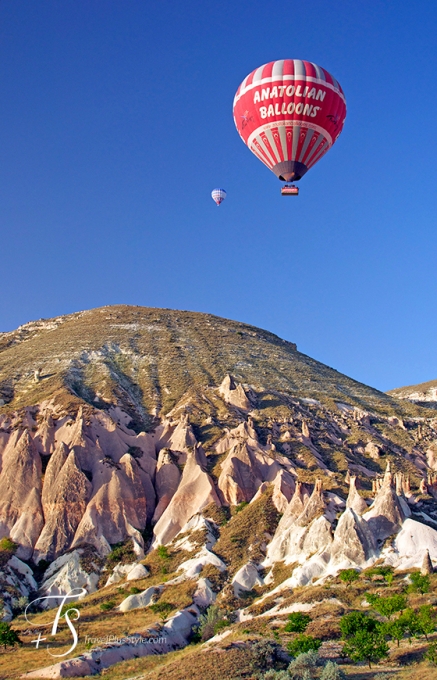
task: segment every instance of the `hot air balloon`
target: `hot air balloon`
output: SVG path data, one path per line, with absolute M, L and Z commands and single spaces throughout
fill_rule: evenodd
M 326 70 L 308 61 L 287 59 L 268 63 L 256 69 L 245 78 L 239 87 L 234 98 L 233 113 L 236 127 L 243 141 L 256 156 L 283 182 L 299 181 L 309 169 L 322 158 L 335 142 L 342 131 L 346 115 L 346 100 L 341 86 Z M 280 191 L 285 195 L 297 195 L 298 187 L 286 185 Z
M 220 188 L 215 188 L 211 193 L 211 195 L 213 199 L 217 205 L 218 206 L 223 202 L 227 195 L 225 190 Z

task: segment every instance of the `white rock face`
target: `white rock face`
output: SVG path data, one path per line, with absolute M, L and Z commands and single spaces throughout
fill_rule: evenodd
M 256 584 L 260 586 L 264 585 L 264 581 L 260 576 L 257 567 L 253 562 L 249 562 L 237 571 L 232 580 L 234 595 L 238 598 L 242 592 L 246 592 L 252 590 Z
M 387 563 L 392 564 L 396 569 L 403 570 L 421 567 L 427 550 L 434 565 L 437 563 L 437 531 L 434 529 L 409 518 L 405 520 L 400 531 L 396 537 L 394 543 L 394 550 L 390 549 L 384 550 L 382 554 L 385 558 Z
M 11 621 L 13 617 L 13 608 L 14 600 L 20 597 L 25 597 L 34 596 L 37 590 L 37 584 L 34 579 L 32 570 L 24 563 L 14 555 L 8 561 L 0 570 L 0 592 L 2 596 L 1 608 L 3 611 L 0 620 L 7 621 Z
M 242 410 L 248 411 L 252 408 L 251 404 L 244 390 L 243 386 L 239 383 L 235 383 L 233 379 L 230 375 L 227 375 L 218 389 L 220 395 L 226 403 L 233 405 Z
M 42 479 L 42 466 L 40 456 L 28 431 L 16 430 L 11 436 L 3 453 L 1 463 L 0 486 L 1 490 L 0 505 L 0 538 L 7 536 L 19 545 L 17 556 L 25 559 L 29 559 L 44 523 L 41 501 Z
M 29 593 L 29 591 L 37 591 L 37 584 L 33 576 L 33 573 L 29 566 L 23 562 L 14 555 L 9 560 L 7 563 L 7 567 L 11 570 L 17 574 L 19 580 L 20 588 L 22 590 L 22 594 L 27 596 Z
M 196 590 L 193 596 L 193 603 L 199 607 L 206 609 L 209 606 L 215 602 L 216 595 L 212 589 L 211 584 L 208 579 L 204 578 L 199 578 Z
M 187 578 L 194 578 L 202 569 L 205 565 L 210 564 L 216 567 L 221 571 L 226 571 L 226 566 L 222 560 L 213 553 L 209 551 L 205 546 L 194 558 L 187 560 L 180 565 L 179 570 L 184 571 Z
M 118 608 L 121 612 L 125 612 L 140 608 L 143 608 L 149 605 L 152 601 L 154 596 L 158 594 L 162 590 L 162 586 L 160 587 L 150 587 L 141 593 L 136 594 L 129 596 L 122 601 Z
M 332 563 L 342 565 L 342 569 L 347 566 L 364 566 L 371 557 L 376 558 L 377 554 L 377 547 L 369 527 L 365 520 L 360 517 L 350 506 L 341 516 L 334 534 L 334 540 L 331 547 L 331 557 Z
M 346 508 L 351 508 L 356 514 L 361 515 L 368 510 L 368 506 L 365 500 L 360 495 L 356 487 L 356 477 L 351 475 L 350 480 L 350 487 L 348 497 L 346 503 Z
M 405 518 L 405 515 L 400 500 L 391 484 L 391 476 L 386 473 L 383 485 L 377 494 L 369 510 L 363 514 L 363 518 L 368 522 L 369 527 L 375 538 L 381 542 L 389 536 L 399 531 Z
M 225 503 L 234 505 L 244 501 L 248 502 L 252 500 L 265 482 L 275 482 L 274 495 L 276 507 L 284 507 L 294 492 L 295 484 L 293 475 L 282 466 L 291 467 L 288 459 L 281 455 L 273 452 L 270 446 L 261 446 L 257 434 L 250 421 L 241 423 L 238 427 L 233 429 L 216 444 L 216 452 L 221 453 L 229 450 L 228 456 L 222 464 L 218 485 Z
M 206 519 L 199 513 L 197 513 L 183 526 L 180 533 L 183 537 L 173 542 L 174 549 L 190 551 L 194 550 L 196 546 L 190 539 L 190 534 L 199 531 L 203 531 L 205 536 L 205 545 L 208 550 L 210 550 L 217 540 L 215 535 L 213 521 Z
M 206 457 L 201 447 L 197 446 L 188 456 L 187 460 L 179 486 L 168 506 L 155 526 L 154 531 L 155 538 L 152 546 L 169 543 L 181 530 L 191 517 L 211 503 L 221 506 L 213 481 L 206 471 Z
M 178 612 L 166 622 L 163 631 L 169 631 L 170 634 L 177 633 L 187 639 L 191 633 L 192 628 L 196 623 L 200 613 L 197 607 L 194 604 L 193 606 Z
M 148 577 L 150 573 L 144 565 L 140 564 L 136 564 L 131 571 L 128 572 L 127 577 L 127 581 L 139 580 Z
M 105 585 L 106 586 L 121 582 L 123 580 L 127 579 L 128 581 L 138 579 L 142 579 L 149 576 L 149 572 L 144 565 L 136 563 L 132 563 L 130 564 L 119 564 L 115 566 L 111 575 L 108 579 Z
M 77 549 L 72 552 L 62 556 L 53 562 L 45 574 L 45 579 L 40 589 L 41 597 L 60 595 L 59 600 L 49 600 L 42 604 L 48 609 L 59 605 L 62 596 L 76 588 L 85 588 L 88 594 L 96 591 L 99 578 L 99 573 L 93 573 L 89 574 L 83 570 L 80 564 L 81 551 Z
M 181 477 L 181 473 L 177 465 L 173 460 L 169 449 L 162 449 L 159 453 L 156 471 L 155 481 L 155 485 L 158 501 L 152 520 L 155 524 L 158 521 L 169 504 L 179 485 Z

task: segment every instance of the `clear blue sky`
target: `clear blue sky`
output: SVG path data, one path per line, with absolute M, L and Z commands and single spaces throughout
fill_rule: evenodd
M 124 303 L 202 311 L 258 325 L 296 343 L 300 350 L 357 379 L 384 390 L 437 378 L 436 337 L 436 221 L 437 5 L 426 0 L 385 2 L 355 0 L 290 2 L 223 0 L 219 3 L 189 0 L 5 0 L 0 3 L 0 205 L 1 263 L 0 330 L 10 330 L 26 321 L 108 304 Z M 301 180 L 299 199 L 280 197 L 278 180 L 245 148 L 234 127 L 231 102 L 241 80 L 258 65 L 280 58 L 304 58 L 322 65 L 338 79 L 347 95 L 348 115 L 343 133 L 331 151 Z M 218 209 L 209 194 L 216 185 L 226 188 L 229 197 Z

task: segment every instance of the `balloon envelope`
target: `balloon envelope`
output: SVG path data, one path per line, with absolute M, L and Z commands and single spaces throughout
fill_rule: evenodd
M 234 119 L 238 132 L 249 149 L 282 181 L 297 181 L 330 149 L 342 131 L 346 115 L 346 100 L 341 86 L 326 70 L 311 62 L 287 59 L 268 63 L 256 69 L 245 78 L 236 92 L 233 108 Z
M 220 188 L 215 188 L 211 193 L 211 195 L 217 206 L 221 204 L 221 202 L 223 202 L 227 195 L 225 190 Z

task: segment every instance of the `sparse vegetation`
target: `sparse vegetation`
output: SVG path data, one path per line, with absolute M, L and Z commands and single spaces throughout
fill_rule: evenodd
M 205 641 L 209 639 L 223 628 L 229 625 L 229 621 L 223 611 L 216 605 L 210 605 L 204 614 L 200 616 L 197 632 L 200 640 Z
M 112 569 L 117 563 L 126 564 L 131 563 L 136 561 L 136 556 L 133 548 L 132 539 L 127 540 L 119 543 L 112 546 L 112 550 L 107 557 L 107 565 Z
M 113 610 L 115 608 L 116 604 L 117 603 L 113 600 L 109 600 L 100 604 L 100 610 L 104 612 Z

